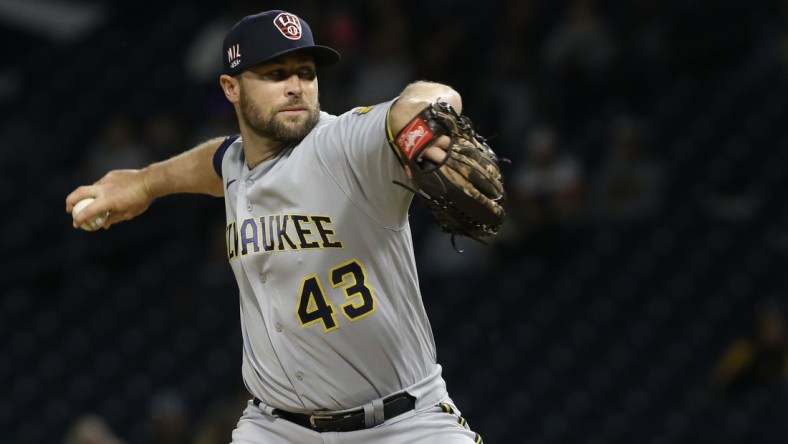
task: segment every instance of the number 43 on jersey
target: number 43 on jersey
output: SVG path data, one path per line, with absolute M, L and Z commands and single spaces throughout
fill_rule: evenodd
M 331 269 L 329 273 L 329 281 L 332 288 L 341 288 L 348 302 L 342 304 L 339 308 L 344 316 L 352 322 L 367 316 L 374 312 L 376 305 L 375 295 L 371 288 L 367 285 L 364 267 L 355 259 Z M 339 327 L 336 318 L 336 309 L 327 296 L 320 278 L 316 274 L 304 278 L 298 299 L 296 312 L 300 325 L 304 328 L 317 323 L 321 323 L 325 332 L 331 331 Z

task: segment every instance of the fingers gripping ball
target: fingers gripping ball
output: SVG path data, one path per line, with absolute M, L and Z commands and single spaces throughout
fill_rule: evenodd
M 109 212 L 105 212 L 105 213 L 95 216 L 82 224 L 80 226 L 81 229 L 87 231 L 95 231 L 101 228 L 104 224 L 109 216 Z M 74 205 L 72 212 L 72 217 L 76 219 L 78 213 L 94 201 L 94 198 L 87 198 L 80 201 Z

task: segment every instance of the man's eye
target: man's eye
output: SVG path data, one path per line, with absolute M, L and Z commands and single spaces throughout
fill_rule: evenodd
M 300 77 L 306 79 L 312 79 L 315 77 L 315 73 L 313 69 L 309 68 L 305 68 L 298 71 L 299 78 Z

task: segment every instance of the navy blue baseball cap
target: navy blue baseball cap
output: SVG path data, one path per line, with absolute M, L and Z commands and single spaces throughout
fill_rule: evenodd
M 295 15 L 281 10 L 272 10 L 244 17 L 230 29 L 223 42 L 224 57 L 223 72 L 229 75 L 235 75 L 245 69 L 265 62 L 283 55 L 298 51 L 308 53 L 314 57 L 317 66 L 326 66 L 331 65 L 339 61 L 340 57 L 339 53 L 330 47 L 315 45 L 310 27 L 306 22 Z

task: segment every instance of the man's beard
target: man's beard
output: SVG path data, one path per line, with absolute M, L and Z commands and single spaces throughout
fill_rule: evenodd
M 320 115 L 320 104 L 311 105 L 299 99 L 293 100 L 284 105 L 280 109 L 296 106 L 305 108 L 307 113 L 307 119 L 297 123 L 283 121 L 277 118 L 279 109 L 274 111 L 267 119 L 256 103 L 248 98 L 242 88 L 240 96 L 241 117 L 246 125 L 259 136 L 275 140 L 288 144 L 300 142 L 318 123 Z

